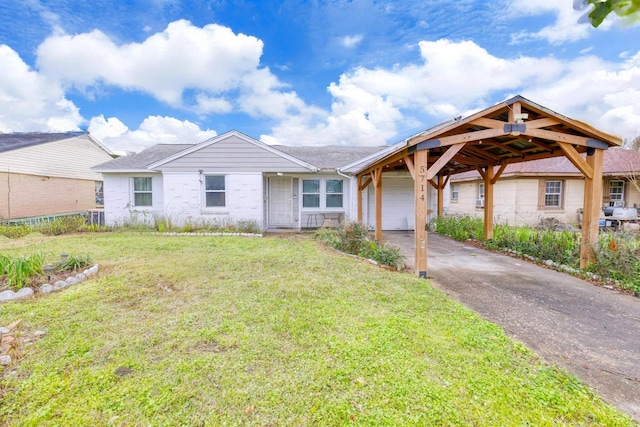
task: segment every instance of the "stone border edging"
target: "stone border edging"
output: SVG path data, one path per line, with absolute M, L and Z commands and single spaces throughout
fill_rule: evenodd
M 38 290 L 41 293 L 46 294 L 63 289 L 81 282 L 86 279 L 98 273 L 99 266 L 96 264 L 90 268 L 86 269 L 80 273 L 69 277 L 65 280 L 59 280 L 52 285 L 48 283 L 43 284 Z M 0 303 L 22 299 L 31 296 L 35 294 L 35 290 L 29 287 L 24 287 L 16 292 L 12 290 L 7 290 L 0 292 Z

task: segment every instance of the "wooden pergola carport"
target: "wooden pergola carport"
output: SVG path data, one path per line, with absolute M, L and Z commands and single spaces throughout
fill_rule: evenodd
M 414 181 L 415 209 L 415 269 L 418 276 L 427 278 L 427 207 L 428 185 L 432 185 L 438 192 L 437 214 L 440 218 L 443 213 L 443 196 L 445 187 L 450 177 L 455 174 L 475 170 L 479 172 L 485 184 L 484 203 L 484 239 L 493 238 L 493 211 L 494 185 L 508 164 L 561 156 L 565 156 L 583 175 L 585 180 L 580 263 L 582 269 L 595 260 L 594 244 L 597 243 L 602 199 L 602 175 L 603 153 L 608 147 L 621 145 L 620 139 L 597 130 L 581 122 L 565 117 L 520 96 L 508 100 L 465 118 L 460 117 L 423 132 L 406 140 L 406 144 L 367 165 L 357 173 L 358 197 L 358 220 L 362 222 L 362 191 L 372 183 L 375 190 L 375 235 L 377 241 L 382 241 L 382 176 L 387 171 L 408 170 Z

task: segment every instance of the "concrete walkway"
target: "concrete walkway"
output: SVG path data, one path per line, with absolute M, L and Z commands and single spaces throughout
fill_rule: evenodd
M 526 261 L 476 248 L 430 232 L 428 239 L 428 278 L 434 286 L 470 308 L 489 321 L 499 325 L 513 338 L 522 342 L 545 359 L 562 367 L 579 377 L 603 398 L 640 422 L 640 298 L 605 289 L 569 275 L 541 267 Z M 386 232 L 382 239 L 399 247 L 407 257 L 409 266 L 414 266 L 414 232 Z

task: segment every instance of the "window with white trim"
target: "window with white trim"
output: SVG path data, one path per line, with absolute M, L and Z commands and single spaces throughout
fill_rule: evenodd
M 459 195 L 459 184 L 451 184 L 451 200 L 454 201 L 458 201 Z
M 325 184 L 326 192 L 325 204 L 327 208 L 343 208 L 343 180 L 337 179 L 327 179 Z
M 133 192 L 134 206 L 139 207 L 147 207 L 152 206 L 152 177 L 133 177 Z
M 205 178 L 205 207 L 226 207 L 226 192 L 225 175 L 207 175 Z
M 484 199 L 485 195 L 485 184 L 483 183 L 479 183 L 478 186 L 478 191 L 477 198 L 480 199 Z
M 303 208 L 320 208 L 320 179 L 314 179 L 310 180 L 308 179 L 302 179 L 302 198 Z
M 624 181 L 618 180 L 614 180 L 610 181 L 610 200 L 613 201 L 622 201 L 624 198 Z
M 545 183 L 544 206 L 547 207 L 557 208 L 562 207 L 562 181 L 558 180 L 546 180 Z
M 103 182 L 101 181 L 95 181 L 95 197 L 96 205 L 99 206 L 104 206 L 104 191 Z

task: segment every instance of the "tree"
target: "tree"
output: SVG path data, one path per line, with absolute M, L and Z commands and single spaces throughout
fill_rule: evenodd
M 606 19 L 609 14 L 614 13 L 620 17 L 628 21 L 633 21 L 640 20 L 640 0 L 574 0 L 574 9 L 582 9 L 589 5 L 593 6 L 592 10 L 587 15 L 589 21 L 593 27 L 597 27 Z

